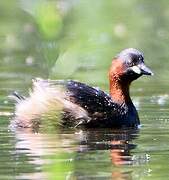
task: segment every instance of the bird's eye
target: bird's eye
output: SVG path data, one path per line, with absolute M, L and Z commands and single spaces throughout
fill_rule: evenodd
M 141 55 L 139 58 L 139 61 L 143 61 L 143 57 Z
M 135 65 L 135 64 L 132 60 L 128 62 L 128 65 L 131 67 Z

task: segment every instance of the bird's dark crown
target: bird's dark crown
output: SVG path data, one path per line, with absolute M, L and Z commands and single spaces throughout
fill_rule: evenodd
M 142 53 L 136 49 L 132 48 L 127 48 L 129 49 L 126 49 L 120 52 L 116 57 L 118 59 L 120 59 L 125 63 L 130 66 L 138 65 L 140 63 L 144 63 L 144 57 L 143 53 Z

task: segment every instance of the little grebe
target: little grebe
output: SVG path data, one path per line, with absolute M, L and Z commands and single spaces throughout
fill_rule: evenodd
M 111 66 L 109 71 L 110 91 L 110 95 L 98 89 L 76 81 L 70 80 L 66 81 L 50 80 L 37 79 L 33 80 L 33 89 L 30 93 L 30 97 L 25 98 L 14 92 L 14 97 L 17 101 L 15 113 L 15 118 L 13 119 L 11 124 L 16 127 L 33 127 L 36 122 L 36 119 L 41 117 L 43 114 L 48 112 L 50 108 L 53 110 L 57 110 L 56 106 L 60 105 L 62 114 L 61 115 L 62 117 L 61 124 L 65 127 L 69 126 L 74 127 L 80 126 L 89 128 L 102 127 L 114 128 L 129 127 L 137 127 L 140 123 L 137 111 L 131 100 L 129 92 L 129 87 L 132 81 L 138 78 L 143 75 L 153 75 L 152 71 L 147 67 L 145 66 L 143 54 L 139 51 L 133 48 L 129 48 L 124 50 L 117 55 L 114 59 Z

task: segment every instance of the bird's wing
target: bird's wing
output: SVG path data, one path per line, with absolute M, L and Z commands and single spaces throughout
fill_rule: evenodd
M 68 81 L 66 85 L 66 87 L 68 91 L 68 93 L 70 92 L 69 98 L 77 104 L 78 104 L 85 109 L 90 113 L 94 113 L 96 112 L 101 113 L 107 111 L 112 110 L 112 109 L 114 105 L 110 96 L 104 92 L 98 89 L 99 88 L 94 88 L 87 85 L 86 84 L 74 81 Z

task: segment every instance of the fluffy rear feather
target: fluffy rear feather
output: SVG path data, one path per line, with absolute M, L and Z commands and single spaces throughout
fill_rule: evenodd
M 15 99 L 17 103 L 16 102 L 15 113 L 15 117 L 12 122 L 13 125 L 18 127 L 33 127 L 36 119 L 40 119 L 43 115 L 48 114 L 50 115 L 50 112 L 62 112 L 64 109 L 64 112 L 71 114 L 73 114 L 74 121 L 71 125 L 77 126 L 82 123 L 82 118 L 84 121 L 88 121 L 89 119 L 87 111 L 78 105 L 71 102 L 67 93 L 71 93 L 67 91 L 66 92 L 66 87 L 64 85 L 64 81 L 50 81 L 37 78 L 33 80 L 33 87 L 32 91 L 29 92 L 29 97 L 25 98 L 14 91 L 13 95 L 13 99 Z M 75 119 L 79 119 L 79 121 L 75 121 Z M 53 85 L 52 82 L 56 82 Z M 56 86 L 57 83 L 57 88 Z

